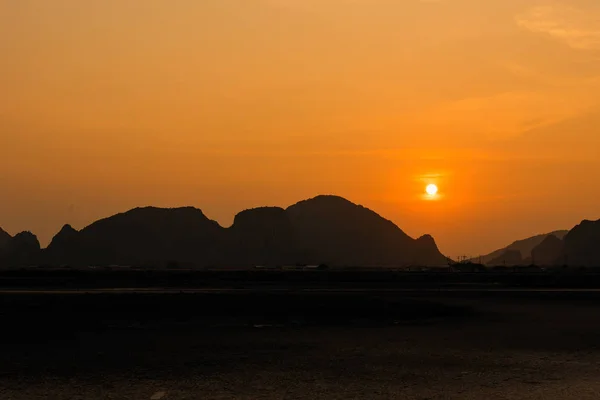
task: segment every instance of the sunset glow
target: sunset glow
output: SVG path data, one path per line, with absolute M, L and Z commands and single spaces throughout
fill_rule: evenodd
M 93 1 L 71 0 L 0 0 L 0 165 L 0 226 L 11 233 L 33 230 L 45 245 L 66 221 L 79 229 L 95 220 L 138 206 L 195 206 L 227 227 L 239 210 L 265 205 L 285 206 L 319 194 L 336 194 L 370 208 L 396 223 L 411 236 L 432 235 L 446 254 L 482 254 L 521 237 L 573 226 L 584 218 L 600 218 L 600 186 L 587 184 L 600 180 L 600 39 L 600 2 L 577 0 L 554 1 L 523 0 L 392 1 L 309 0 L 203 1 L 119 0 Z M 475 234 L 480 226 L 495 227 L 488 235 Z M 422 191 L 431 182 L 439 186 L 440 192 Z
M 437 195 L 438 191 L 438 187 L 434 184 L 431 184 L 426 187 L 426 193 L 431 197 L 433 197 Z

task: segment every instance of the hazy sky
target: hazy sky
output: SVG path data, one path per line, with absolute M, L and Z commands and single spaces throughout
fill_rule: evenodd
M 392 220 L 413 237 L 430 232 L 447 255 L 484 253 L 519 238 L 557 229 L 570 228 L 582 219 L 600 219 L 600 7 L 598 0 L 161 0 L 0 0 L 0 226 L 13 234 L 26 229 L 37 233 L 44 245 L 67 221 L 79 229 L 99 218 L 140 205 L 173 206 L 194 205 L 227 227 L 237 211 L 261 205 L 285 206 L 318 194 L 337 194 L 368 207 Z M 422 199 L 425 185 L 432 180 L 439 184 L 441 196 L 436 202 Z

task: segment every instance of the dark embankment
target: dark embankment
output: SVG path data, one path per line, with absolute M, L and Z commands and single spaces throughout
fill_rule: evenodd
M 307 271 L 285 270 L 170 270 L 100 269 L 93 270 L 51 269 L 31 269 L 0 271 L 0 289 L 67 290 L 113 289 L 118 288 L 197 289 L 215 288 L 220 289 L 329 289 L 432 289 L 455 288 L 465 289 L 472 288 L 494 289 L 513 288 L 573 288 L 600 289 L 600 270 L 595 268 L 579 269 L 560 268 L 548 270 L 509 268 L 478 272 L 412 272 L 376 269 L 320 270 Z

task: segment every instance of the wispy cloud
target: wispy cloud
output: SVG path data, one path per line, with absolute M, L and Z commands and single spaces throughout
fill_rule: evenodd
M 547 34 L 565 43 L 575 49 L 588 50 L 600 50 L 600 9 L 591 10 L 587 10 L 556 4 L 554 5 L 538 6 L 530 9 L 526 12 L 516 16 L 516 21 L 518 25 L 533 32 Z
M 592 90 L 591 86 L 596 86 L 600 85 L 600 72 L 592 74 L 582 73 L 575 69 L 569 73 L 564 71 L 558 72 L 542 68 L 536 68 L 523 63 L 512 61 L 508 61 L 501 64 L 506 70 L 514 76 L 528 80 L 545 86 L 554 87 L 581 87 L 585 86 L 588 90 Z M 595 66 L 599 63 L 594 63 Z M 597 91 L 597 88 L 592 89 Z
M 588 106 L 587 102 L 574 104 L 560 92 L 548 92 L 540 93 L 529 91 L 514 91 L 501 93 L 484 97 L 472 97 L 445 103 L 429 109 L 420 114 L 415 114 L 412 122 L 421 129 L 432 130 L 439 132 L 445 131 L 466 134 L 470 137 L 478 136 L 490 140 L 499 140 L 517 136 L 530 129 L 552 124 L 581 113 L 584 108 Z

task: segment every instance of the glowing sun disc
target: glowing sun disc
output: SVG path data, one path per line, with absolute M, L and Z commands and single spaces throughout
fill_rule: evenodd
M 426 187 L 426 191 L 429 196 L 435 196 L 438 192 L 438 188 L 435 184 L 431 184 Z

